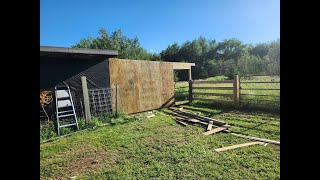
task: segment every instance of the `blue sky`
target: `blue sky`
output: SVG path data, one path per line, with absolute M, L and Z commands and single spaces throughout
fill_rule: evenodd
M 106 29 L 109 33 L 117 29 L 121 29 L 125 35 L 131 38 L 138 36 L 141 46 L 151 52 L 159 53 L 172 43 L 176 42 L 180 45 L 187 40 L 193 40 L 201 35 L 207 38 L 215 39 L 218 41 L 229 38 L 236 38 L 246 43 L 255 43 L 272 41 L 280 37 L 280 0 L 112 0 L 79 0 L 75 1 L 67 0 L 40 0 L 40 46 L 54 46 L 69 47 L 77 42 L 81 39 L 89 36 L 98 37 L 98 30 L 102 27 Z

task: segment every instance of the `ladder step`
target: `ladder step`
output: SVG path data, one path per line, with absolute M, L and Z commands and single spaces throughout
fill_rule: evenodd
M 59 99 L 57 104 L 59 109 L 60 108 L 68 107 L 72 106 L 71 100 L 69 99 L 67 100 L 60 100 L 59 102 Z
M 76 114 L 72 113 L 74 114 L 61 115 L 61 116 L 58 115 L 59 118 L 63 117 L 74 116 Z
M 57 100 L 66 100 L 70 99 L 69 95 L 68 97 L 57 97 Z
M 71 126 L 77 125 L 77 123 L 71 123 L 73 124 L 68 124 L 59 126 L 59 128 Z
M 73 112 L 73 110 L 68 110 L 66 111 L 58 112 L 58 114 L 61 114 L 69 112 Z

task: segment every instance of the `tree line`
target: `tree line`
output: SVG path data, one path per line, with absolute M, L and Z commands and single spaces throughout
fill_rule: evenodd
M 99 36 L 95 38 L 90 37 L 82 39 L 72 47 L 75 48 L 87 48 L 98 49 L 117 50 L 119 54 L 117 58 L 128 59 L 133 59 L 157 61 L 178 62 L 189 62 L 196 63 L 196 66 L 192 70 L 192 75 L 194 79 L 204 79 L 210 77 L 222 75 L 232 78 L 233 75 L 237 74 L 243 76 L 270 74 L 280 74 L 280 39 L 269 42 L 254 44 L 245 44 L 237 39 L 226 39 L 220 42 L 200 36 L 200 37 L 191 41 L 188 40 L 180 45 L 177 42 L 172 44 L 158 54 L 154 53 L 150 53 L 141 46 L 137 37 L 133 38 L 129 38 L 124 35 L 120 29 L 115 31 L 110 36 L 105 29 L 101 28 L 99 31 Z M 187 75 L 186 71 L 177 71 L 176 75 L 176 79 L 187 80 Z

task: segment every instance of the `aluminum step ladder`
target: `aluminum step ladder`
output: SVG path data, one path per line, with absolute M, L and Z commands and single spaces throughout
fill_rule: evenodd
M 79 131 L 79 128 L 76 113 L 75 111 L 71 93 L 68 85 L 64 85 L 62 86 L 56 86 L 55 89 L 56 109 L 56 115 L 58 131 L 58 136 L 60 136 L 60 128 L 68 127 L 72 126 L 76 126 Z M 70 117 L 72 118 L 70 122 Z M 69 118 L 67 119 L 64 118 Z

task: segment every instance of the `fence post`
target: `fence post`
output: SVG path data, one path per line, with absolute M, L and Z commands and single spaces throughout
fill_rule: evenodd
M 118 86 L 116 83 L 116 93 L 115 91 L 116 95 L 116 100 L 115 105 L 116 103 L 115 107 L 116 105 L 116 118 L 118 115 Z
M 234 105 L 237 107 L 239 107 L 240 103 L 240 80 L 238 75 L 235 75 L 233 79 L 233 95 Z
M 189 80 L 189 103 L 192 103 L 193 98 L 192 85 L 192 80 Z
M 192 78 L 191 68 L 191 66 L 189 70 L 188 68 L 189 80 L 189 81 L 193 79 Z
M 92 123 L 91 122 L 91 114 L 90 110 L 89 97 L 87 85 L 87 81 L 85 76 L 81 76 L 81 80 L 82 84 L 83 95 L 85 114 L 85 120 L 86 124 Z

